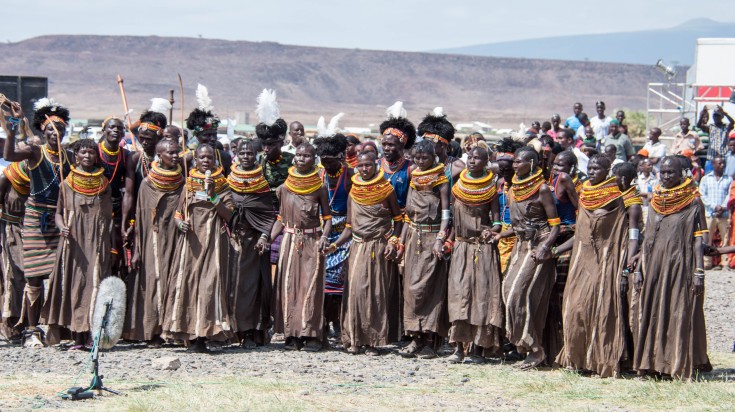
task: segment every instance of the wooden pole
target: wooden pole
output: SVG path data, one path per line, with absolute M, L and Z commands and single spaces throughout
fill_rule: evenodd
M 64 196 L 63 185 L 64 180 L 63 169 L 63 154 L 66 154 L 65 149 L 62 148 L 61 143 L 61 137 L 59 132 L 53 121 L 52 121 L 48 115 L 45 115 L 46 119 L 50 122 L 56 134 L 57 140 L 57 144 L 59 167 L 59 193 L 61 202 L 63 207 Z
M 171 105 L 171 109 L 169 111 L 169 123 L 170 125 L 173 121 L 173 106 L 175 102 L 174 97 L 174 91 L 172 88 L 169 92 L 169 101 Z
M 184 96 L 183 81 L 181 75 L 177 73 L 180 87 L 181 113 L 181 135 L 183 154 L 183 166 L 185 175 L 185 179 L 188 179 L 188 163 L 186 157 L 187 150 L 186 141 L 186 137 L 184 132 L 185 116 Z M 186 220 L 188 220 L 187 199 L 185 195 L 184 200 L 184 216 Z M 186 187 L 184 190 L 186 191 Z
M 133 149 L 137 151 L 137 146 L 135 137 L 132 130 L 132 123 L 129 114 L 129 108 L 123 83 L 123 79 L 119 73 L 117 77 L 117 82 L 119 86 L 121 94 L 125 112 L 128 124 L 128 128 L 131 134 L 131 137 Z

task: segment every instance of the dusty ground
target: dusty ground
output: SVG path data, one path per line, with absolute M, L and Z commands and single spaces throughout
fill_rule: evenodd
M 61 400 L 56 393 L 72 386 L 89 384 L 88 353 L 67 352 L 54 348 L 24 350 L 0 343 L 0 410 L 51 408 L 126 410 L 210 409 L 216 405 L 222 409 L 291 410 L 383 410 L 400 408 L 445 410 L 548 409 L 564 408 L 601 410 L 674 409 L 735 409 L 735 355 L 730 353 L 735 339 L 735 312 L 732 301 L 735 291 L 735 271 L 708 272 L 706 305 L 710 351 L 715 371 L 704 378 L 708 381 L 696 383 L 638 381 L 631 377 L 616 380 L 582 376 L 564 371 L 544 369 L 530 372 L 522 372 L 498 361 L 479 366 L 467 365 L 449 365 L 440 359 L 424 361 L 402 359 L 389 347 L 381 357 L 352 356 L 335 349 L 319 353 L 283 352 L 281 342 L 249 352 L 233 347 L 218 348 L 212 355 L 191 354 L 180 348 L 153 350 L 134 345 L 119 345 L 114 350 L 101 354 L 101 369 L 107 385 L 125 392 L 127 397 L 105 396 L 98 400 L 75 402 Z M 151 366 L 155 359 L 166 356 L 177 356 L 183 364 L 177 371 L 162 371 Z

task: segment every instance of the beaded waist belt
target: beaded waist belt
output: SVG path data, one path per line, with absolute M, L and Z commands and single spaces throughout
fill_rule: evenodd
M 6 221 L 10 223 L 21 224 L 22 222 L 22 216 L 16 216 L 11 214 L 4 211 L 0 211 L 0 220 L 2 220 Z
M 382 239 L 387 241 L 393 234 L 394 233 L 392 229 L 384 235 L 368 238 L 362 237 L 357 235 L 353 233 L 352 236 L 353 241 L 360 243 L 361 243 L 375 240 L 383 238 Z
M 441 229 L 441 223 L 433 224 L 429 224 L 415 223 L 411 221 L 408 223 L 410 227 L 421 232 L 432 233 L 438 233 Z
M 320 227 L 308 228 L 299 228 L 285 227 L 284 231 L 287 233 L 292 234 L 300 235 L 307 234 L 317 234 L 322 232 L 322 228 Z
M 455 240 L 456 241 L 475 244 L 478 243 L 485 243 L 482 239 L 481 237 L 465 237 L 457 236 L 456 235 Z

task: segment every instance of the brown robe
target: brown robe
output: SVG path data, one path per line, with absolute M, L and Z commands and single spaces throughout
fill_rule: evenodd
M 132 272 L 127 280 L 128 290 L 128 301 L 123 338 L 128 340 L 149 341 L 161 334 L 168 280 L 174 260 L 178 230 L 174 218 L 184 185 L 176 190 L 166 192 L 155 188 L 146 177 L 141 184 L 137 196 L 135 242 L 140 258 L 140 268 Z
M 233 326 L 228 298 L 230 283 L 227 269 L 229 246 L 227 223 L 217 213 L 214 206 L 209 200 L 197 199 L 195 193 L 191 193 L 184 189 L 180 197 L 178 210 L 182 212 L 185 198 L 188 212 L 189 232 L 183 233 L 179 232 L 175 248 L 173 265 L 168 284 L 162 329 L 164 338 L 191 340 L 199 337 L 217 341 L 225 341 L 233 336 Z M 233 208 L 230 190 L 226 190 L 218 196 L 229 209 Z
M 400 325 L 399 304 L 399 275 L 395 262 L 386 260 L 384 254 L 387 243 L 386 237 L 392 232 L 392 212 L 382 204 L 370 205 L 360 205 L 350 199 L 350 221 L 352 225 L 353 239 L 349 254 L 349 269 L 344 288 L 342 306 L 342 342 L 345 348 L 357 348 L 364 345 L 373 346 L 382 346 L 398 341 Z
M 41 314 L 40 323 L 49 325 L 46 343 L 53 344 L 58 343 L 62 329 L 77 333 L 89 332 L 99 283 L 111 273 L 111 251 L 112 205 L 109 187 L 98 196 L 87 196 L 74 192 L 65 181 L 61 187 L 63 194 L 59 198 L 59 202 L 63 201 L 65 218 L 70 231 L 70 238 L 60 238 L 55 265 L 49 279 L 48 293 Z
M 466 205 L 460 201 L 454 200 L 454 213 L 455 243 L 448 278 L 448 305 L 449 319 L 452 324 L 449 337 L 450 342 L 474 343 L 491 353 L 501 348 L 503 334 L 503 311 L 499 254 L 496 246 L 482 241 L 481 236 L 482 231 L 491 227 L 490 204 L 475 206 Z
M 542 346 L 542 336 L 549 305 L 549 300 L 556 277 L 555 261 L 551 259 L 538 263 L 533 258 L 537 246 L 546 240 L 549 234 L 549 228 L 545 211 L 537 193 L 529 199 L 521 202 L 510 201 L 510 208 L 512 225 L 517 237 L 517 242 L 513 250 L 503 283 L 503 299 L 506 309 L 505 327 L 507 339 L 516 346 L 519 352 L 528 352 L 534 347 Z
M 432 233 L 413 227 L 410 223 L 406 223 L 409 227 L 405 241 L 405 251 L 404 258 L 405 270 L 403 282 L 403 320 L 404 330 L 409 333 L 433 332 L 441 336 L 447 336 L 449 330 L 447 307 L 447 260 L 435 258 L 432 251 L 437 236 L 436 232 Z M 406 214 L 414 224 L 432 224 L 438 227 L 441 222 L 441 205 L 439 192 L 441 185 L 433 189 L 423 190 L 409 189 L 406 207 Z
M 692 379 L 698 371 L 710 371 L 711 367 L 707 353 L 706 331 L 703 304 L 704 296 L 695 296 L 693 292 L 693 275 L 695 267 L 694 232 L 699 226 L 699 209 L 694 202 L 681 211 L 668 215 L 659 215 L 653 208 L 649 209 L 645 240 L 642 247 L 643 286 L 640 294 L 639 309 L 639 321 L 635 347 L 633 367 L 640 371 L 653 371 L 684 379 Z
M 253 338 L 256 343 L 265 344 L 269 340 L 267 331 L 271 326 L 272 282 L 269 252 L 265 251 L 261 256 L 255 249 L 261 234 L 269 235 L 275 220 L 272 196 L 269 192 L 262 194 L 242 194 L 232 191 L 235 213 L 232 223 L 232 236 L 230 240 L 230 261 L 229 265 L 231 285 L 230 294 L 230 301 L 234 324 L 238 332 L 255 331 Z
M 26 284 L 23 267 L 22 223 L 15 223 L 4 220 L 0 220 L 0 268 L 0 318 L 2 322 L 0 326 L 0 335 L 12 336 L 12 329 L 20 319 L 23 300 L 23 292 Z M 13 216 L 22 217 L 24 213 L 27 196 L 22 196 L 8 184 L 8 188 L 3 203 L 3 211 Z
M 324 297 L 325 260 L 318 249 L 318 244 L 322 233 L 308 234 L 287 233 L 284 229 L 275 281 L 274 318 L 274 329 L 276 333 L 282 333 L 287 337 L 310 337 L 325 340 L 324 319 L 323 313 Z M 280 217 L 285 227 L 303 229 L 321 227 L 319 198 L 319 191 L 327 191 L 324 187 L 308 195 L 300 195 L 292 193 L 284 185 L 275 189 L 280 202 Z
M 563 298 L 563 328 L 564 346 L 557 358 L 560 366 L 595 372 L 602 377 L 614 376 L 619 371 L 625 348 L 625 316 L 626 296 L 620 293 L 620 281 L 627 256 L 628 218 L 622 199 L 617 199 L 612 210 L 599 209 L 592 211 L 579 207 L 569 274 Z

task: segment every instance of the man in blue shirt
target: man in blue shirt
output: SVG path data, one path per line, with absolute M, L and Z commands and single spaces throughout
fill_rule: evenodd
M 583 111 L 583 107 L 582 103 L 578 102 L 573 105 L 573 109 L 574 115 L 567 118 L 565 122 L 565 127 L 572 129 L 576 132 L 582 125 L 578 118 Z

